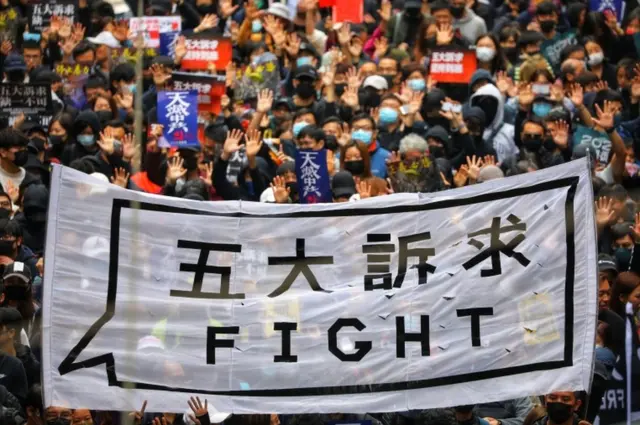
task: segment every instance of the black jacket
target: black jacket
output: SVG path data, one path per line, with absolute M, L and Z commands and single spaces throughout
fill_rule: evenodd
M 16 346 L 16 356 L 22 363 L 26 374 L 28 386 L 31 387 L 33 384 L 40 383 L 40 363 L 31 351 L 30 347 L 25 345 L 20 344 Z
M 0 385 L 4 386 L 6 389 L 22 403 L 26 397 L 28 389 L 28 383 L 23 364 L 19 359 L 2 352 L 0 352 Z

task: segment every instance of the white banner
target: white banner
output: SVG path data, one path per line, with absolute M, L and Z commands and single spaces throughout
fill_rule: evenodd
M 191 394 L 206 398 L 218 411 L 239 413 L 352 412 L 400 411 L 497 401 L 558 390 L 583 390 L 590 387 L 597 305 L 596 245 L 591 182 L 585 160 L 542 171 L 439 193 L 391 195 L 347 204 L 275 205 L 246 202 L 197 202 L 124 190 L 68 168 L 54 167 L 46 249 L 43 352 L 45 405 L 64 405 L 76 408 L 135 410 L 148 399 L 148 411 L 184 412 Z

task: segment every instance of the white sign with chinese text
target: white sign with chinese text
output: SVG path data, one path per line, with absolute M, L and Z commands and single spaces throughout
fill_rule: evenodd
M 597 304 L 596 244 L 590 171 L 582 160 L 534 173 L 492 181 L 460 189 L 428 194 L 398 194 L 341 204 L 276 205 L 247 202 L 197 202 L 124 190 L 68 168 L 54 166 L 46 246 L 43 318 L 43 380 L 46 405 L 132 411 L 148 400 L 148 411 L 185 412 L 190 395 L 205 397 L 218 411 L 240 413 L 377 412 L 432 408 L 503 400 L 560 390 L 590 389 Z

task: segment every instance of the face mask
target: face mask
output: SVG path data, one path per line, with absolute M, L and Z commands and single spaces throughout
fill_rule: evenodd
M 305 99 L 309 99 L 315 96 L 316 92 L 315 88 L 311 82 L 307 81 L 301 81 L 296 88 L 296 93 L 300 98 Z
M 379 120 L 382 125 L 388 125 L 392 124 L 396 122 L 398 118 L 398 113 L 395 109 L 387 107 L 385 107 L 380 109 L 379 114 Z
M 382 75 L 382 76 L 386 81 L 389 89 L 391 89 L 393 87 L 394 83 L 394 75 Z
M 408 87 L 413 91 L 418 92 L 422 92 L 425 90 L 426 86 L 424 79 L 413 79 L 408 81 Z
M 13 164 L 19 167 L 23 166 L 27 162 L 28 158 L 28 153 L 26 149 L 22 150 L 15 153 L 14 156 Z
M 134 83 L 127 85 L 127 87 L 130 93 L 135 94 L 137 90 L 137 85 Z
M 64 137 L 62 136 L 56 136 L 50 135 L 48 138 L 49 142 L 52 146 L 56 146 L 61 145 L 64 141 Z
M 312 65 L 312 60 L 310 57 L 306 56 L 305 57 L 301 57 L 297 58 L 296 63 L 297 67 L 301 67 L 307 65 Z
M 619 270 L 624 271 L 628 270 L 631 259 L 631 249 L 622 247 L 620 247 L 615 250 L 614 255 L 618 264 Z
M 14 246 L 14 242 L 12 241 L 0 240 L 0 256 L 3 256 L 13 258 L 16 250 Z
M 354 130 L 351 135 L 352 139 L 353 140 L 362 142 L 368 145 L 371 143 L 372 139 L 372 133 L 373 132 L 359 129 L 358 130 Z
M 550 136 L 543 141 L 543 146 L 548 152 L 552 152 L 555 151 L 556 147 L 556 145 L 552 138 Z
M 552 32 L 555 28 L 556 26 L 556 22 L 546 20 L 548 21 L 541 21 L 539 24 L 541 29 L 543 33 L 548 33 Z
M 94 135 L 79 135 L 77 138 L 78 143 L 85 147 L 90 147 L 94 145 L 95 144 L 95 140 Z
M 533 114 L 537 116 L 537 117 L 544 118 L 548 115 L 551 109 L 551 105 L 547 103 L 537 103 L 533 105 L 532 110 Z
M 604 58 L 604 56 L 603 52 L 599 52 L 589 55 L 589 56 L 587 61 L 589 66 L 595 66 L 599 65 L 603 62 Z
M 39 137 L 34 137 L 30 139 L 30 143 L 40 152 L 44 151 L 45 149 L 46 140 Z
M 71 420 L 69 419 L 57 418 L 54 420 L 50 420 L 46 421 L 46 425 L 69 425 L 71 424 Z
M 298 137 L 298 136 L 302 129 L 308 126 L 309 125 L 308 123 L 303 121 L 304 122 L 299 122 L 294 124 L 293 127 L 293 133 L 294 137 Z
M 477 47 L 476 49 L 476 53 L 477 59 L 481 61 L 482 62 L 487 62 L 492 61 L 496 54 L 496 52 L 494 49 L 487 47 Z
M 359 176 L 363 174 L 365 166 L 364 165 L 364 161 L 362 160 L 356 160 L 352 161 L 345 161 L 344 164 L 344 168 L 345 170 L 350 172 L 351 174 L 355 176 Z
M 299 191 L 297 182 L 288 182 L 290 183 L 286 183 L 286 186 L 289 190 L 290 199 L 294 201 L 298 199 L 298 191 Z
M 458 19 L 462 17 L 464 13 L 465 9 L 465 6 L 452 6 L 450 9 L 453 16 L 453 17 Z
M 509 62 L 513 63 L 517 61 L 518 57 L 518 49 L 515 47 L 509 47 L 507 48 L 503 48 L 503 51 Z
M 527 151 L 532 152 L 538 152 L 539 150 L 542 146 L 542 137 L 538 135 L 525 135 L 522 140 L 524 146 Z
M 260 20 L 255 20 L 253 21 L 252 22 L 252 31 L 253 33 L 257 33 L 261 32 L 262 28 L 262 24 Z
M 17 301 L 21 301 L 26 300 L 29 288 L 22 286 L 7 286 L 3 289 L 7 299 Z
M 369 88 L 364 88 L 359 94 L 359 102 L 362 107 L 367 108 L 375 108 L 380 106 L 381 98 L 380 94 L 375 91 L 375 89 Z
M 197 6 L 197 10 L 202 17 L 203 17 L 208 14 L 214 14 L 216 13 L 216 9 L 215 5 L 211 4 L 213 5 L 203 5 Z
M 346 89 L 347 84 L 337 84 L 334 86 L 335 90 L 335 94 L 339 97 L 343 95 Z
M 547 411 L 549 418 L 553 423 L 557 424 L 561 424 L 565 422 L 570 419 L 573 413 L 573 406 L 563 403 L 555 403 L 547 403 L 546 405 Z
M 435 158 L 440 158 L 445 156 L 445 150 L 443 146 L 435 145 L 429 145 L 429 151 L 432 157 Z

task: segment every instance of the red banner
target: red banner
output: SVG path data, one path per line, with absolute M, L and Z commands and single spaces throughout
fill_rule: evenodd
M 474 72 L 476 71 L 477 63 L 475 52 L 470 50 L 438 50 L 431 53 L 430 68 L 430 75 L 432 79 L 439 83 L 459 83 L 468 84 Z
M 364 18 L 364 0 L 352 0 L 346 1 L 342 1 L 336 2 L 333 8 L 333 22 L 338 23 L 347 22 L 357 24 L 362 23 Z
M 222 37 L 205 34 L 193 34 L 186 38 L 187 53 L 181 64 L 182 69 L 189 70 L 207 70 L 210 63 L 214 64 L 217 70 L 224 70 L 232 58 L 232 43 L 230 39 Z

